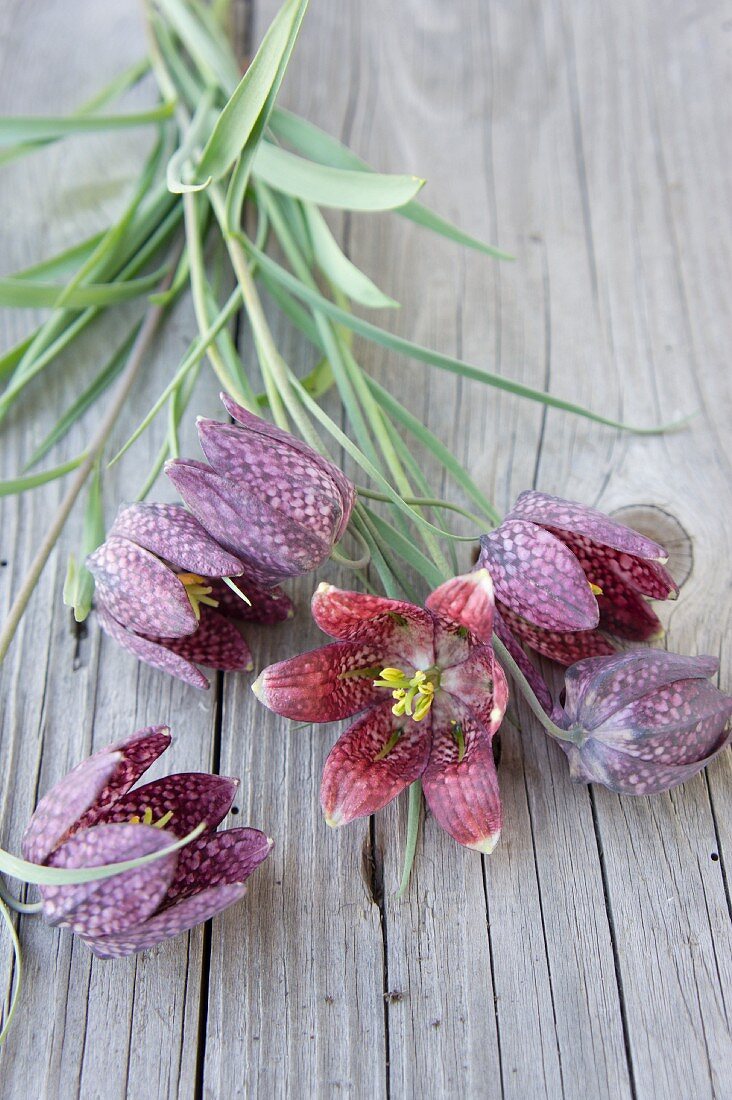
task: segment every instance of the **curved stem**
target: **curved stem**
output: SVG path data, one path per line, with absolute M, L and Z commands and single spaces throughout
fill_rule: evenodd
M 0 1034 L 0 1047 L 7 1036 L 18 1004 L 22 982 L 22 954 L 19 939 L 7 906 L 0 898 L 0 914 L 8 930 L 11 940 L 15 962 L 13 990 L 8 1010 Z
M 443 499 L 435 498 L 403 496 L 404 502 L 411 506 L 418 506 L 439 508 L 449 510 L 468 518 L 482 530 L 485 526 L 485 521 L 472 512 Z M 358 494 L 374 500 L 390 502 L 391 498 L 385 494 L 357 485 Z
M 576 733 L 561 728 L 553 722 L 540 703 L 529 682 L 501 640 L 494 633 L 492 643 L 500 662 L 509 673 L 534 714 L 548 733 L 559 740 L 577 743 L 579 739 Z
M 34 902 L 23 902 L 15 898 L 9 891 L 0 877 L 0 901 L 4 902 L 11 910 L 20 914 L 31 914 L 39 912 L 42 908 L 42 901 Z
M 420 781 L 416 780 L 409 788 L 408 797 L 408 808 L 407 835 L 405 845 L 403 870 L 399 888 L 396 896 L 402 897 L 407 888 L 415 855 L 421 810 L 422 794 L 422 786 Z

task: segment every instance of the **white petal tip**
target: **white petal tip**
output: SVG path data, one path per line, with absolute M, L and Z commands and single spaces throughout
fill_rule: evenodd
M 497 832 L 486 837 L 480 841 L 473 844 L 469 845 L 470 848 L 483 854 L 490 855 L 495 848 L 500 838 L 500 832 Z

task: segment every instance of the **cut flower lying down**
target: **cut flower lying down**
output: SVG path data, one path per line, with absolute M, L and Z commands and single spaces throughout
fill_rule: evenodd
M 174 774 L 134 789 L 134 784 L 171 743 L 168 727 L 148 727 L 86 759 L 51 789 L 40 802 L 25 831 L 22 846 L 25 860 L 55 868 L 80 869 L 127 861 L 167 848 L 205 823 L 203 832 L 177 851 L 119 875 L 77 885 L 41 886 L 41 915 L 50 924 L 66 927 L 80 936 L 100 958 L 122 957 L 149 948 L 210 918 L 245 896 L 245 881 L 270 852 L 273 842 L 261 831 L 249 827 L 215 831 L 231 807 L 239 780 L 203 773 Z
M 312 613 L 320 628 L 338 641 L 321 649 L 286 660 L 264 670 L 252 688 L 260 700 L 276 713 L 304 722 L 331 722 L 358 714 L 362 715 L 337 741 L 325 764 L 320 800 L 328 823 L 336 827 L 378 810 L 420 777 L 429 807 L 441 826 L 462 845 L 488 854 L 496 845 L 501 830 L 501 806 L 491 741 L 504 716 L 508 696 L 506 680 L 489 643 L 493 613 L 493 592 L 489 574 L 483 570 L 448 580 L 428 597 L 425 609 L 406 602 L 352 592 L 321 583 L 313 598 Z

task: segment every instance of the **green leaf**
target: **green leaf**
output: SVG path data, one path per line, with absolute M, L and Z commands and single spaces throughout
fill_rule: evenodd
M 437 588 L 445 579 L 444 574 L 420 551 L 415 547 L 414 543 L 390 525 L 384 519 L 371 509 L 364 505 L 364 509 L 382 540 L 388 545 L 427 581 L 432 588 Z
M 57 278 L 75 273 L 84 262 L 92 255 L 104 236 L 103 230 L 45 260 L 14 273 L 12 277 L 16 279 L 45 280 Z
M 265 254 L 256 249 L 247 239 L 242 237 L 243 244 L 260 265 L 262 271 L 278 281 L 295 296 L 367 339 L 418 361 L 548 406 L 553 407 L 613 428 L 644 435 L 656 435 L 686 425 L 689 417 L 663 425 L 652 427 L 637 427 L 602 416 L 584 407 L 467 364 L 458 359 L 423 347 L 386 331 L 340 308 L 322 295 L 306 286 Z
M 299 153 L 322 164 L 337 168 L 369 172 L 375 171 L 346 146 L 336 139 L 311 123 L 290 112 L 276 107 L 270 122 L 270 128 L 276 136 L 290 145 Z M 470 235 L 416 201 L 412 201 L 399 209 L 398 213 L 417 224 L 421 225 L 457 243 L 499 259 L 512 260 L 513 256 Z
M 356 211 L 377 211 L 393 209 L 405 205 L 423 186 L 424 180 L 408 175 L 388 175 L 328 167 L 292 154 L 265 141 L 260 144 L 254 163 L 254 173 L 263 182 L 280 192 L 323 206 Z
M 195 113 L 178 147 L 168 162 L 166 174 L 166 181 L 169 192 L 176 194 L 203 190 L 211 181 L 213 177 L 209 176 L 201 183 L 192 182 L 196 174 L 193 165 L 193 159 L 209 126 L 209 117 L 215 96 L 212 89 L 207 89 L 202 96 Z
M 66 293 L 67 288 L 59 285 L 31 281 L 14 277 L 0 278 L 0 306 L 16 308 L 53 308 L 63 298 L 64 308 L 73 309 L 113 305 L 140 297 L 158 285 L 164 273 L 160 270 L 147 276 L 125 281 L 95 284 L 82 284 Z
M 74 556 L 70 554 L 63 592 L 63 603 L 73 609 L 76 622 L 83 622 L 87 617 L 91 609 L 94 590 L 94 578 L 84 564 L 87 556 L 103 542 L 105 534 L 100 467 L 97 461 L 89 485 L 87 500 L 84 516 L 80 557 L 80 563 L 76 562 Z
M 304 203 L 302 207 L 316 260 L 324 275 L 354 301 L 369 308 L 398 308 L 399 303 L 385 294 L 344 254 L 336 241 L 319 209 L 311 203 Z
M 196 169 L 196 180 L 220 179 L 229 169 L 245 147 L 264 108 L 273 85 L 279 74 L 283 58 L 292 45 L 292 31 L 295 24 L 299 27 L 308 0 L 288 0 L 272 22 L 255 56 L 231 97 L 219 115 Z
M 240 80 L 235 59 L 229 50 L 223 49 L 220 41 L 210 33 L 209 28 L 199 19 L 190 6 L 182 0 L 154 0 L 158 9 L 176 33 L 200 71 L 206 83 L 213 85 L 219 84 L 229 94 Z
M 138 127 L 165 121 L 172 116 L 174 107 L 173 103 L 164 103 L 149 110 L 130 114 L 78 116 L 36 116 L 0 117 L 0 147 L 6 147 L 20 143 L 44 141 L 70 135 Z
M 9 1006 L 0 1034 L 0 1048 L 7 1036 L 19 1002 L 19 998 L 22 985 L 22 954 L 19 939 L 8 908 L 0 895 L 0 913 L 10 936 L 14 957 L 14 984 Z
M 0 481 L 0 497 L 22 493 L 59 478 L 78 468 L 87 457 L 84 453 L 65 463 L 50 470 L 9 480 Z

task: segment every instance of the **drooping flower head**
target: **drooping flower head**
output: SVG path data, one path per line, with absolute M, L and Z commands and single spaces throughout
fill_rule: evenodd
M 312 572 L 329 556 L 333 546 L 345 533 L 355 498 L 355 487 L 334 464 L 297 438 L 250 413 L 222 393 L 223 406 L 238 423 L 227 424 L 205 419 L 198 419 L 199 438 L 207 463 L 180 458 L 166 464 L 166 472 L 187 505 L 213 538 L 241 560 L 248 576 L 262 587 L 270 587 L 283 580 Z
M 142 503 L 122 506 L 106 541 L 88 557 L 86 564 L 95 579 L 97 611 L 103 629 L 140 659 L 199 688 L 209 688 L 208 679 L 196 668 L 197 664 L 224 670 L 252 670 L 251 652 L 231 619 L 277 622 L 292 616 L 292 604 L 281 590 L 262 590 L 246 574 L 243 562 L 219 545 L 181 505 Z M 241 599 L 221 580 L 233 576 L 250 603 Z
M 330 722 L 364 713 L 337 741 L 325 764 L 320 800 L 328 823 L 337 826 L 379 810 L 419 777 L 428 803 L 439 824 L 464 846 L 490 853 L 501 831 L 501 807 L 491 741 L 503 718 L 507 701 L 507 683 L 490 644 L 494 600 L 490 578 L 485 570 L 452 579 L 431 594 L 424 609 L 406 602 L 341 590 L 323 583 L 313 596 L 312 611 L 316 623 L 337 642 L 266 668 L 252 687 L 260 700 L 276 713 L 303 722 Z
M 239 780 L 202 773 L 175 774 L 134 789 L 134 784 L 170 744 L 168 727 L 148 727 L 84 760 L 42 798 L 25 831 L 21 849 L 26 860 L 56 868 L 77 869 L 127 861 L 165 849 L 205 822 L 206 830 L 182 848 L 138 868 L 107 878 L 79 885 L 40 887 L 43 918 L 50 924 L 66 927 L 81 937 L 100 958 L 120 957 L 144 950 L 209 919 L 245 895 L 247 878 L 270 853 L 273 842 L 262 832 L 246 827 L 215 832 L 230 808 Z
M 597 782 L 619 793 L 644 795 L 662 792 L 683 783 L 703 769 L 729 743 L 732 699 L 717 689 L 708 679 L 718 671 L 718 661 L 712 657 L 688 657 L 657 650 L 640 649 L 605 657 L 584 659 L 567 670 L 564 703 L 553 715 L 558 725 L 576 735 L 577 742 L 560 741 L 569 759 L 571 777 L 577 782 Z
M 664 632 L 648 600 L 674 598 L 679 590 L 664 565 L 668 557 L 662 546 L 593 508 L 530 490 L 521 494 L 509 514 L 496 530 L 482 537 L 478 566 L 489 569 L 495 586 L 497 608 L 496 631 L 515 656 L 517 638 L 541 654 L 566 666 L 586 657 L 612 654 L 616 649 L 606 635 L 637 641 L 652 641 Z

